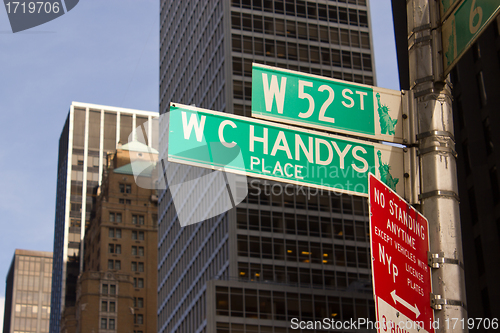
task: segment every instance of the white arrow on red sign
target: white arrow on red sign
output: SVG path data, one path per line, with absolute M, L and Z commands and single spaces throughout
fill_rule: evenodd
M 418 309 L 417 305 L 413 306 L 406 301 L 400 297 L 396 295 L 396 290 L 395 290 L 390 293 L 396 305 L 398 301 L 400 303 L 414 313 L 415 313 L 416 318 L 418 318 L 420 314 L 420 312 Z

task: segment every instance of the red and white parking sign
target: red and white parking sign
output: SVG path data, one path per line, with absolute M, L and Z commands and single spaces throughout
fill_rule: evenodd
M 427 263 L 427 254 L 429 250 L 428 229 L 428 222 L 423 215 L 418 212 L 402 198 L 370 173 L 369 180 L 370 225 L 373 285 L 379 332 L 434 332 L 433 326 L 434 318 L 433 311 L 430 305 L 431 281 L 431 270 Z

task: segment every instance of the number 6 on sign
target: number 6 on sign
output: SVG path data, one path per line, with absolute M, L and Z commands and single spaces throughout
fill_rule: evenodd
M 481 7 L 474 8 L 476 4 L 476 0 L 472 0 L 471 8 L 469 18 L 469 29 L 471 34 L 475 34 L 478 30 L 480 28 L 483 15 L 483 12 Z M 474 26 L 474 18 L 478 15 L 478 19 L 476 24 Z

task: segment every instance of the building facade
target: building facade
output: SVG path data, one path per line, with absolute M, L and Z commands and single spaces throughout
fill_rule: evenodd
M 374 310 L 369 263 L 368 214 L 366 199 L 312 190 L 281 184 L 248 179 L 249 194 L 246 200 L 228 212 L 194 225 L 180 227 L 177 210 L 190 208 L 174 206 L 172 196 L 177 195 L 168 189 L 159 195 L 158 332 L 288 332 L 292 318 L 310 320 L 363 318 L 374 319 Z M 165 114 L 171 101 L 246 116 L 251 116 L 251 82 L 252 62 L 371 85 L 375 84 L 375 76 L 369 18 L 368 2 L 364 0 L 324 1 L 287 0 L 283 1 L 240 0 L 226 1 L 161 1 L 160 61 L 160 113 Z M 160 156 L 165 161 L 167 132 L 160 132 Z M 194 167 L 167 166 L 179 173 L 191 172 Z M 213 189 L 206 193 L 216 202 L 220 193 Z M 199 169 L 200 176 L 207 172 Z
M 38 333 L 49 332 L 50 302 L 52 271 L 52 253 L 48 252 L 24 250 L 16 249 L 6 280 L 6 289 L 4 313 L 4 320 L 3 333 L 30 332 L 34 332 Z
M 451 72 L 456 149 L 458 156 L 457 166 L 461 216 L 467 304 L 469 318 L 500 318 L 500 306 L 493 295 L 500 295 L 500 287 L 496 280 L 500 274 L 500 185 L 499 181 L 500 153 L 500 117 L 498 113 L 500 82 L 500 18 L 498 16 L 466 53 Z
M 152 132 L 156 129 L 152 125 L 152 120 L 157 118 L 158 113 L 84 103 L 73 102 L 70 109 L 60 137 L 57 182 L 54 242 L 54 257 L 51 304 L 50 332 L 59 332 L 63 312 L 66 306 L 73 307 L 76 301 L 76 293 L 77 279 L 83 268 L 83 241 L 86 228 L 89 224 L 93 201 L 96 195 L 94 191 L 95 187 L 101 185 L 103 171 L 105 167 L 107 152 L 115 152 L 118 143 L 126 143 L 131 133 L 135 133 L 135 129 L 141 126 L 149 138 L 158 137 Z M 152 147 L 158 143 L 151 139 L 147 144 Z
M 93 206 L 90 223 L 87 229 L 84 241 L 85 255 L 83 272 L 78 279 L 75 308 L 66 306 L 61 331 L 69 333 L 76 332 L 117 332 L 152 333 L 156 332 L 157 286 L 157 193 L 153 186 L 157 175 L 154 162 L 149 157 L 153 149 L 136 141 L 119 146 L 116 153 L 108 154 L 104 177 Z M 148 164 L 141 174 L 142 180 L 136 183 L 133 164 Z M 138 186 L 137 183 L 150 185 L 145 188 Z M 130 155 L 136 155 L 131 161 Z M 156 160 L 157 152 L 153 159 Z

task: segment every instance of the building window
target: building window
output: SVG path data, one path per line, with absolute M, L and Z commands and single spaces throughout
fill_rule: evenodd
M 464 158 L 463 158 L 465 170 L 467 176 L 470 175 L 471 171 L 470 156 L 468 146 L 468 142 L 467 140 L 462 143 L 462 149 Z
M 111 222 L 115 222 L 119 223 L 122 222 L 122 214 L 120 213 L 109 213 L 109 221 Z
M 131 193 L 131 185 L 127 184 L 119 184 L 119 187 L 120 193 Z
M 114 302 L 109 302 L 109 312 L 115 312 L 116 310 L 116 303 Z
M 476 80 L 478 89 L 480 104 L 481 107 L 484 107 L 487 103 L 487 98 L 484 81 L 483 73 L 481 70 L 476 76 Z
M 140 246 L 141 247 L 133 246 L 132 247 L 132 255 L 137 256 L 144 256 L 144 247 Z
M 116 295 L 116 285 L 110 285 L 110 293 L 108 294 L 112 295 Z
M 477 62 L 481 57 L 481 52 L 480 47 L 478 43 L 474 43 L 472 47 L 473 53 L 473 58 L 474 62 Z
M 478 269 L 479 276 L 483 275 L 485 271 L 484 257 L 482 247 L 481 237 L 479 236 L 475 238 L 474 244 L 475 248 L 477 265 Z
M 135 224 L 144 225 L 144 216 L 142 215 L 132 215 L 132 224 Z
M 134 278 L 134 287 L 137 288 L 144 288 L 144 279 L 142 278 Z
M 115 328 L 115 319 L 109 319 L 109 328 L 110 330 L 114 330 Z
M 132 239 L 135 240 L 144 240 L 144 232 L 142 231 L 136 232 L 138 231 L 132 231 Z
M 121 268 L 121 261 L 119 260 L 108 260 L 108 269 L 111 270 L 120 270 Z
M 108 234 L 110 238 L 121 238 L 121 229 L 110 228 Z
M 143 315 L 141 314 L 136 314 L 134 317 L 134 324 L 142 325 L 143 323 Z
M 131 262 L 131 271 L 135 271 L 133 272 L 137 271 L 137 262 Z
M 485 141 L 487 154 L 489 155 L 492 153 L 494 146 L 493 141 L 491 135 L 491 129 L 490 124 L 489 117 L 486 117 L 483 122 L 483 133 Z
M 137 256 L 144 256 L 144 247 L 140 246 L 141 247 L 133 246 L 132 247 L 132 255 Z
M 121 254 L 121 245 L 117 244 L 109 244 L 108 247 L 108 252 L 111 253 L 117 254 Z
M 101 318 L 101 329 L 107 329 L 107 318 Z
M 108 310 L 108 306 L 106 305 L 108 305 L 107 301 L 102 301 L 101 304 L 101 311 L 103 312 L 107 312 Z
M 493 200 L 495 205 L 500 201 L 500 192 L 498 182 L 497 167 L 493 166 L 489 171 L 490 180 Z
M 141 308 L 145 307 L 144 306 L 144 299 L 141 297 L 137 298 L 134 298 L 134 307 Z
M 139 262 L 138 265 L 138 271 L 140 272 L 144 272 L 144 264 L 143 262 Z
M 471 221 L 474 226 L 477 223 L 478 219 L 478 213 L 477 206 L 474 189 L 472 186 L 468 191 L 469 206 L 470 212 Z
M 108 293 L 108 286 L 107 284 L 103 284 L 102 287 L 102 294 L 107 295 Z

